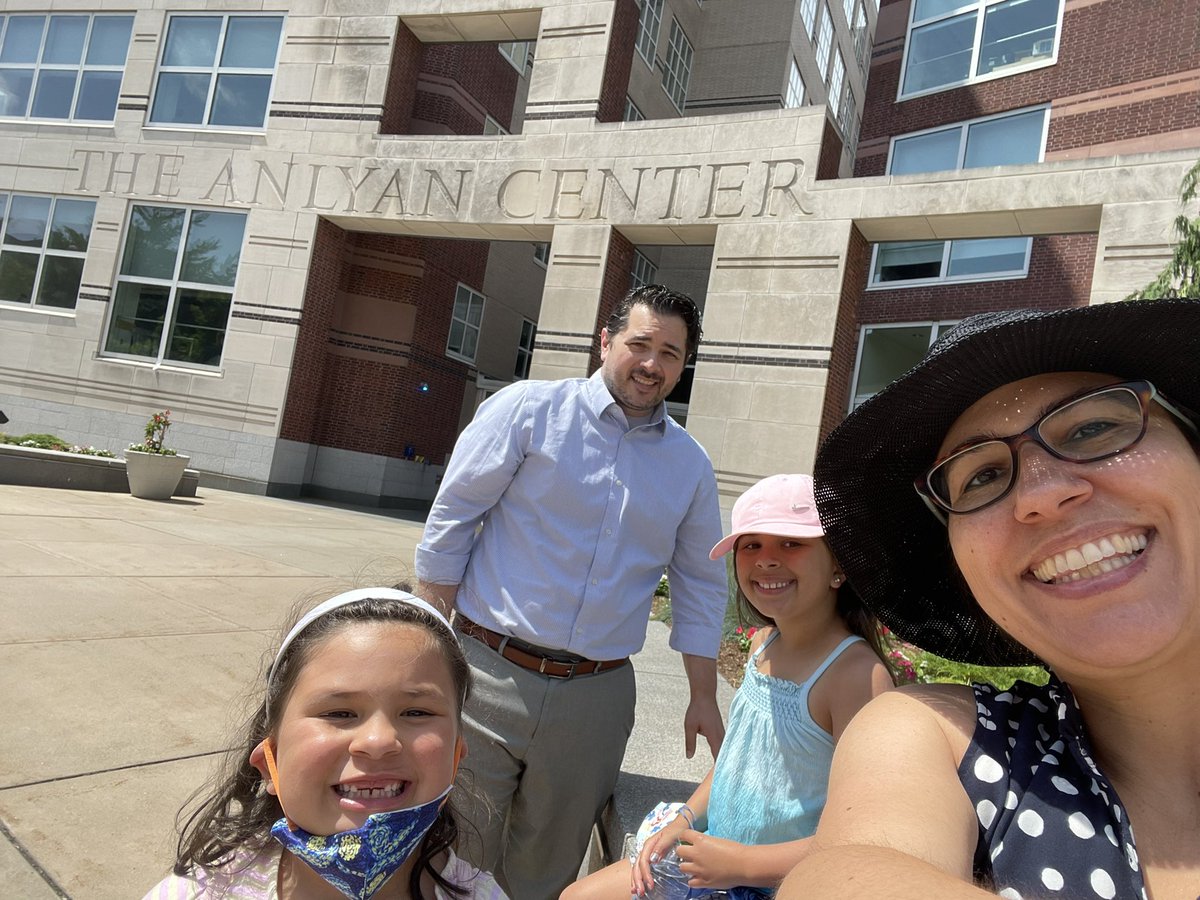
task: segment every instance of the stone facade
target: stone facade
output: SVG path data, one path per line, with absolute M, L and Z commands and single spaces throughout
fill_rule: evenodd
M 630 0 L 430 0 L 222 2 L 218 11 L 284 17 L 265 128 L 241 129 L 154 125 L 151 120 L 171 2 L 138 3 L 112 124 L 0 120 L 0 190 L 96 201 L 94 221 L 74 309 L 0 301 L 0 404 L 18 431 L 57 431 L 73 441 L 119 447 L 136 438 L 149 411 L 171 408 L 174 443 L 211 482 L 290 495 L 308 492 L 383 504 L 428 501 L 436 487 L 437 470 L 479 398 L 479 376 L 507 380 L 522 320 L 538 323 L 530 375 L 541 378 L 585 375 L 594 367 L 597 326 L 626 287 L 635 247 L 653 248 L 662 274 L 703 289 L 705 339 L 698 358 L 686 424 L 712 455 L 726 499 L 763 474 L 810 469 L 819 438 L 846 409 L 863 324 L 959 316 L 971 309 L 1027 303 L 1049 291 L 1071 303 L 1115 300 L 1147 281 L 1163 261 L 1181 178 L 1195 153 L 1187 148 L 1114 156 L 1064 154 L 1050 162 L 953 172 L 836 178 L 846 147 L 824 105 L 621 122 L 605 121 L 626 59 L 631 96 L 648 66 L 633 52 Z M 246 214 L 219 363 L 192 366 L 106 349 L 129 275 L 131 209 L 139 207 Z M 934 290 L 865 291 L 872 242 L 1033 235 L 1036 261 L 1026 279 Z M 446 352 L 455 339 L 455 298 L 459 285 L 487 297 L 482 321 L 500 337 L 466 361 Z M 535 40 L 537 54 L 527 82 L 491 83 L 509 73 L 473 48 L 449 51 L 441 43 Z M 520 134 L 464 133 L 508 111 Z M 528 264 L 535 243 L 552 244 L 544 269 Z M 440 122 L 436 135 L 402 132 L 432 118 Z M 709 10 L 687 0 L 688 16 Z

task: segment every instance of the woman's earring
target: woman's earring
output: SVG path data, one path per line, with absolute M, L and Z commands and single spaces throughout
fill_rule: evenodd
M 835 588 L 840 587 L 844 579 L 843 575 L 839 573 L 833 577 L 832 582 L 832 586 Z

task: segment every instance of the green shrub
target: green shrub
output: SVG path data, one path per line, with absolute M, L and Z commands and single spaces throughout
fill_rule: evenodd
M 98 449 L 92 446 L 85 446 L 71 445 L 62 439 L 52 434 L 45 434 L 32 433 L 23 435 L 14 435 L 0 434 L 0 443 L 84 455 L 108 458 L 115 458 L 115 454 L 107 450 Z

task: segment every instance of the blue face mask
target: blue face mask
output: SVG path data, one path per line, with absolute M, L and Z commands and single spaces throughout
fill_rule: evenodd
M 449 787 L 438 797 L 419 806 L 370 815 L 361 827 L 325 836 L 314 835 L 290 824 L 286 817 L 278 820 L 271 829 L 272 835 L 289 851 L 315 871 L 319 876 L 351 900 L 369 900 L 409 858 L 432 826 L 449 791 Z

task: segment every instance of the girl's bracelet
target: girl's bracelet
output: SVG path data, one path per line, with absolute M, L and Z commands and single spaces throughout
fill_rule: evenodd
M 695 812 L 686 804 L 682 804 L 677 813 L 684 816 L 688 824 L 689 828 L 694 829 L 695 825 Z

